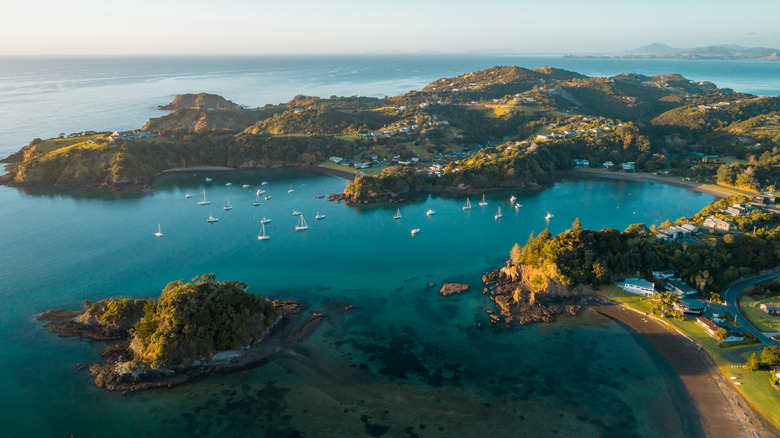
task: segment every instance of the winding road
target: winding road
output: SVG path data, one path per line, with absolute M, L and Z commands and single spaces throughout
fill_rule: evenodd
M 776 278 L 780 277 L 780 269 L 738 281 L 728 286 L 724 293 L 724 301 L 726 304 L 724 310 L 734 315 L 736 322 L 752 334 L 756 336 L 758 340 L 762 342 L 766 345 L 778 345 L 759 330 L 746 318 L 738 301 L 740 292 L 747 287 L 763 283 Z

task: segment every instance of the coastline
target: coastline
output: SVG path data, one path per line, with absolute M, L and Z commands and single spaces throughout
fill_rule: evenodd
M 698 419 L 699 424 L 691 424 L 689 428 L 702 430 L 705 436 L 719 438 L 748 437 L 780 437 L 780 431 L 748 404 L 744 398 L 721 372 L 707 352 L 699 347 L 696 343 L 658 319 L 621 304 L 591 307 L 601 314 L 620 323 L 638 336 L 646 347 L 662 357 L 682 384 L 681 392 L 691 400 L 696 411 L 689 416 Z
M 321 166 L 291 166 L 240 168 L 221 166 L 193 166 L 189 167 L 167 169 L 159 172 L 156 176 L 172 173 L 181 173 L 207 171 L 269 171 L 281 169 L 289 169 L 305 171 L 323 175 L 339 177 L 350 181 L 355 179 L 357 175 L 353 173 L 342 171 Z
M 754 196 L 758 194 L 739 189 L 701 184 L 693 182 L 677 181 L 642 172 L 631 173 L 613 172 L 596 170 L 580 169 L 575 169 L 567 172 L 562 172 L 563 175 L 567 173 L 573 176 L 589 176 L 610 179 L 664 184 L 684 188 L 694 191 L 710 194 L 719 198 L 723 198 L 737 194 L 741 194 L 747 196 Z

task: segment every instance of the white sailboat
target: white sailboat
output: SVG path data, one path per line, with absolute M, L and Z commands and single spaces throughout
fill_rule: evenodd
M 267 185 L 268 183 L 267 181 L 263 181 L 262 180 L 261 185 Z
M 214 217 L 210 215 L 207 220 L 208 223 L 212 223 L 220 221 L 219 220 L 219 219 Z
M 554 215 L 548 212 L 546 216 L 545 215 L 545 220 L 549 221 Z
M 467 198 L 466 204 L 467 205 L 463 206 L 463 210 L 467 210 L 471 209 L 471 206 L 469 198 Z
M 400 209 L 397 209 L 397 212 L 393 218 L 394 219 L 401 219 L 402 217 L 400 211 Z
M 495 215 L 495 219 L 498 219 L 502 217 L 502 215 L 500 205 L 498 208 L 497 214 Z
M 229 200 L 229 198 L 227 198 L 227 205 L 223 207 L 223 210 L 227 211 L 228 210 L 232 210 L 233 207 L 232 206 Z
M 261 223 L 261 231 L 259 235 L 257 237 L 258 240 L 266 240 L 270 239 L 270 236 L 266 234 L 264 226 L 264 223 Z
M 521 204 L 515 204 L 515 209 L 518 210 L 522 207 L 524 206 Z
M 209 205 L 210 203 L 206 198 L 205 189 L 203 190 L 203 194 L 204 198 L 203 201 L 200 201 L 196 204 L 201 205 Z
M 430 209 L 425 213 L 429 216 L 433 216 L 432 215 L 436 214 L 436 211 L 435 211 L 431 209 Z
M 420 229 L 412 229 L 411 231 L 411 235 L 415 235 L 420 232 Z
M 230 182 L 228 182 L 224 185 L 226 186 L 230 186 L 233 184 Z
M 479 206 L 485 206 L 489 204 L 485 201 L 485 196 L 483 193 L 483 197 L 481 202 L 479 202 Z
M 191 198 L 193 195 L 191 193 L 187 193 L 186 195 L 185 193 L 185 198 Z
M 243 183 L 242 188 L 248 188 L 251 186 L 248 184 L 244 184 Z
M 261 195 L 265 194 L 266 192 L 266 191 L 262 189 L 258 189 L 256 193 L 258 196 Z
M 297 211 L 294 210 L 292 214 L 294 216 L 300 216 L 301 214 L 301 212 Z
M 260 204 L 259 200 L 259 196 L 257 194 L 256 196 L 256 200 L 253 204 L 253 206 L 259 206 Z
M 288 189 L 288 193 L 293 193 L 294 191 L 293 187 L 291 184 L 289 191 Z
M 295 228 L 297 231 L 306 230 L 309 228 L 305 221 L 303 216 L 301 214 L 300 219 L 300 220 L 298 224 Z
M 513 195 L 510 198 L 510 203 L 514 203 L 516 201 L 517 197 Z
M 320 214 L 318 211 L 315 217 L 316 220 L 320 220 L 325 218 L 325 216 L 324 214 Z
M 269 219 L 268 219 L 264 217 L 263 218 L 261 221 L 262 224 L 270 223 L 273 220 Z
M 207 177 L 205 179 L 206 184 L 207 183 L 212 182 L 212 179 Z
M 160 225 L 158 222 L 158 230 L 155 234 L 154 232 L 154 236 L 158 237 L 162 237 L 163 235 L 163 233 L 161 231 Z

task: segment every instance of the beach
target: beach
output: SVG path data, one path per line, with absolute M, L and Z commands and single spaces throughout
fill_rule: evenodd
M 721 438 L 750 437 L 779 437 L 780 432 L 749 405 L 727 378 L 720 371 L 708 353 L 691 340 L 677 332 L 661 321 L 623 305 L 610 305 L 594 307 L 598 312 L 617 321 L 637 334 L 643 346 L 656 352 L 664 359 L 683 385 L 679 395 L 690 398 L 698 413 L 699 425 L 688 425 L 693 428 L 701 429 L 707 437 Z M 698 417 L 692 414 L 691 419 Z

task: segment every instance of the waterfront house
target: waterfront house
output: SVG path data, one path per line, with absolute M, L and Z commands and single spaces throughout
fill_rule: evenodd
M 618 284 L 621 289 L 628 293 L 648 297 L 652 296 L 655 292 L 655 286 L 653 283 L 643 279 L 634 277 L 626 278 L 623 282 Z
M 337 164 L 343 161 L 343 158 L 341 157 L 336 156 L 332 156 L 328 159 L 331 161 Z
M 681 298 L 674 305 L 675 309 L 687 314 L 702 315 L 703 311 L 704 311 L 706 306 L 698 300 Z
M 740 203 L 736 203 L 731 206 L 730 206 L 726 209 L 726 213 L 730 215 L 735 217 L 743 215 L 748 213 L 748 208 Z
M 653 277 L 657 279 L 664 279 L 671 278 L 675 276 L 675 271 L 671 270 L 653 270 L 652 273 Z
M 699 232 L 699 228 L 696 226 L 692 224 L 684 224 L 680 226 L 680 227 L 686 230 L 692 234 L 695 233 Z
M 708 318 L 704 316 L 699 316 L 696 320 L 697 324 L 704 328 L 705 332 L 714 338 L 716 338 L 715 334 L 718 330 L 723 329 L 726 331 L 726 335 L 724 339 L 718 342 L 734 342 L 743 341 L 744 337 L 740 335 L 731 333 L 728 328 L 722 327 L 718 325 Z
M 728 231 L 736 228 L 735 225 L 729 222 L 721 220 L 712 217 L 708 217 L 703 224 L 704 227 L 722 231 Z
M 625 171 L 634 171 L 635 169 L 635 163 L 633 162 L 624 162 L 626 163 L 621 163 L 621 168 Z
M 674 293 L 679 296 L 684 297 L 696 294 L 697 291 L 681 280 L 672 278 L 666 281 L 665 286 L 669 291 Z
M 776 316 L 780 316 L 780 304 L 761 304 L 760 307 L 761 310 L 770 315 Z

